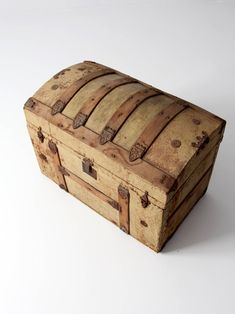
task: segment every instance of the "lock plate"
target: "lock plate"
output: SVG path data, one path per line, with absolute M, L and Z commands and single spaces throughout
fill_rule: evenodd
M 93 163 L 90 159 L 86 158 L 84 158 L 82 163 L 82 167 L 83 171 L 84 172 L 89 175 L 95 179 L 97 179 L 97 173 L 95 169 L 93 167 Z

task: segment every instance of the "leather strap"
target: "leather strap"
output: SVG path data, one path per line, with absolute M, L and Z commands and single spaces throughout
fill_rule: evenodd
M 102 86 L 95 92 L 94 96 L 91 96 L 84 104 L 73 120 L 73 128 L 75 129 L 85 124 L 85 123 L 95 108 L 102 99 L 113 90 L 118 87 L 126 84 L 138 82 L 134 79 L 127 76 L 119 79 L 114 80 L 109 83 L 105 84 Z
M 157 114 L 155 116 L 151 121 L 146 127 L 135 143 L 131 148 L 130 152 L 129 153 L 129 159 L 130 161 L 134 161 L 139 158 L 143 157 L 143 156 L 149 148 L 154 141 L 173 118 L 181 112 L 187 107 L 184 102 L 178 101 L 176 101 L 169 105 L 168 107 Z
M 69 87 L 65 90 L 65 91 L 52 107 L 51 114 L 54 115 L 63 111 L 68 103 L 75 94 L 85 85 L 89 82 L 94 79 L 108 74 L 112 74 L 116 72 L 115 71 L 111 69 L 103 69 L 96 72 L 90 73 L 84 77 L 83 77 L 76 81 Z
M 121 105 L 113 115 L 108 122 L 101 133 L 100 138 L 100 144 L 104 144 L 107 142 L 112 140 L 120 128 L 132 112 L 144 101 L 149 98 L 160 94 L 161 92 L 155 90 L 150 88 L 146 88 L 144 89 L 139 91 L 132 95 L 125 101 L 121 104 Z

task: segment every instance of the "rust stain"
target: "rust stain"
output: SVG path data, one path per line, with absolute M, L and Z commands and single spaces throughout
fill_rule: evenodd
M 46 162 L 48 162 L 47 157 L 42 153 L 39 154 L 40 159 Z
M 141 225 L 145 227 L 148 227 L 148 225 L 144 220 L 140 220 Z

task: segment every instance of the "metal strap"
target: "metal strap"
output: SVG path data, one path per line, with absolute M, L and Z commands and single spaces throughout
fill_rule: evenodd
M 151 121 L 146 127 L 135 143 L 131 148 L 131 149 L 129 153 L 129 159 L 130 161 L 134 161 L 139 158 L 143 157 L 143 156 L 157 137 L 172 119 L 181 112 L 187 107 L 184 102 L 178 101 L 176 101 L 169 105 L 168 107 L 157 114 L 155 116 Z
M 94 79 L 108 74 L 112 74 L 116 72 L 115 71 L 111 69 L 103 69 L 96 72 L 90 73 L 84 77 L 83 77 L 76 81 L 69 87 L 65 90 L 65 91 L 52 107 L 51 114 L 54 115 L 63 111 L 68 103 L 75 94 L 85 85 L 89 82 Z
M 129 77 L 122 77 L 122 78 L 114 80 L 102 86 L 95 92 L 94 96 L 91 96 L 84 104 L 73 120 L 73 128 L 75 129 L 85 124 L 85 123 L 90 115 L 101 100 L 109 93 L 116 88 L 123 85 L 137 82 L 137 80 Z
M 132 95 L 125 101 L 121 104 L 121 105 L 113 115 L 108 122 L 101 133 L 100 138 L 100 144 L 104 144 L 107 142 L 112 140 L 120 128 L 124 123 L 129 116 L 142 102 L 151 97 L 161 94 L 161 92 L 153 89 L 151 88 L 146 88 L 144 89 L 139 91 Z

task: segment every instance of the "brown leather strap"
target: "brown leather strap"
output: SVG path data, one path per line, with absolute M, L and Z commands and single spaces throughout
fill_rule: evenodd
M 169 105 L 168 107 L 157 114 L 155 116 L 151 121 L 146 127 L 135 143 L 131 148 L 129 155 L 129 160 L 132 161 L 142 157 L 146 152 L 153 142 L 162 131 L 172 119 L 187 107 L 184 102 L 176 101 Z
M 129 116 L 142 102 L 151 97 L 160 94 L 161 92 L 155 90 L 150 88 L 146 88 L 144 89 L 139 91 L 133 95 L 129 97 L 126 101 L 124 101 L 118 109 L 113 115 L 108 122 L 101 133 L 100 138 L 100 144 L 104 144 L 107 142 L 112 140 L 120 128 Z
M 96 72 L 90 73 L 84 77 L 83 77 L 76 81 L 68 88 L 65 91 L 52 107 L 51 114 L 54 115 L 63 111 L 68 103 L 71 99 L 83 86 L 89 82 L 94 79 L 108 74 L 112 74 L 116 72 L 115 71 L 111 69 L 103 69 Z
M 78 113 L 75 117 L 73 123 L 73 128 L 77 128 L 85 124 L 85 123 L 90 115 L 101 100 L 109 93 L 116 88 L 123 85 L 136 82 L 138 81 L 134 79 L 129 77 L 122 77 L 122 78 L 114 80 L 109 83 L 105 84 L 98 89 L 95 93 L 93 97 L 92 95 L 84 104 Z

